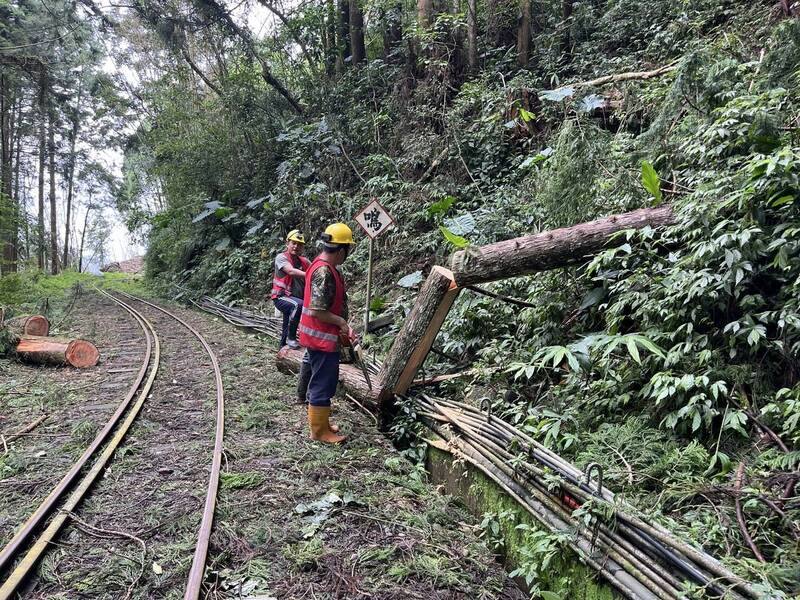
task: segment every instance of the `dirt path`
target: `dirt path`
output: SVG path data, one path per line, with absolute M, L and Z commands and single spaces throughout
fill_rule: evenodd
M 522 598 L 473 530 L 474 521 L 459 507 L 425 483 L 423 473 L 404 460 L 376 429 L 371 418 L 343 401 L 337 401 L 335 417 L 351 440 L 343 447 L 327 447 L 308 440 L 304 409 L 281 399 L 293 392 L 294 380 L 275 371 L 273 343 L 238 331 L 203 314 L 177 308 L 177 313 L 210 340 L 222 366 L 226 396 L 226 454 L 207 572 L 208 598 Z M 70 524 L 40 565 L 38 577 L 28 587 L 27 598 L 124 598 L 130 589 L 132 598 L 181 598 L 191 559 L 210 462 L 213 432 L 214 390 L 207 359 L 188 332 L 156 311 L 138 306 L 154 324 L 162 340 L 162 369 L 144 409 L 107 472 L 78 513 L 85 525 Z M 126 385 L 114 390 L 111 377 L 132 379 L 134 372 L 118 372 L 138 365 L 141 358 L 130 348 L 114 356 L 114 348 L 128 344 L 135 326 L 117 306 L 94 295 L 81 299 L 70 322 L 82 324 L 83 334 L 97 337 L 104 360 L 96 369 L 81 372 L 35 368 L 2 361 L 0 369 L 29 384 L 28 401 L 37 389 L 50 389 L 54 397 L 47 405 L 58 417 L 36 431 L 60 436 L 25 439 L 11 449 L 17 469 L 9 475 L 0 461 L 0 493 L 13 501 L 0 507 L 0 541 L 6 541 L 21 518 L 50 487 L 82 448 L 71 431 L 91 428 L 90 439 L 114 408 Z M 3 409 L 2 431 L 12 430 L 32 417 L 32 405 L 18 400 Z

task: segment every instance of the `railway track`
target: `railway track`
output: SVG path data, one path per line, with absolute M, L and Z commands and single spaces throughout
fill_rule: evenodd
M 221 373 L 216 355 L 204 337 L 188 323 L 173 313 L 145 300 L 123 293 L 116 296 L 101 290 L 96 290 L 128 312 L 141 329 L 145 350 L 141 364 L 122 401 L 94 439 L 42 502 L 18 529 L 13 537 L 0 553 L 0 600 L 13 598 L 22 584 L 30 575 L 51 544 L 108 465 L 148 399 L 161 367 L 161 342 L 153 322 L 131 303 L 143 304 L 178 323 L 196 338 L 211 361 L 216 391 L 216 420 L 211 468 L 201 521 L 196 540 L 191 567 L 184 594 L 185 600 L 195 600 L 200 596 L 219 482 L 224 430 L 224 394 Z

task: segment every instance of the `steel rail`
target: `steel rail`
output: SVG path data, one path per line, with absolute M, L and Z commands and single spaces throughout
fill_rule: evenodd
M 49 514 L 58 500 L 74 482 L 81 470 L 97 450 L 105 441 L 124 413 L 142 383 L 148 367 L 152 351 L 152 344 L 150 336 L 145 324 L 135 313 L 126 308 L 138 323 L 141 328 L 146 340 L 146 349 L 144 359 L 135 379 L 124 398 L 101 431 L 96 436 L 92 442 L 31 516 L 27 520 L 14 536 L 0 552 L 0 573 L 8 566 L 10 561 L 18 552 L 20 548 L 29 538 L 34 531 Z
M 224 393 L 222 377 L 217 357 L 203 336 L 181 318 L 165 309 L 143 299 L 120 291 L 124 297 L 146 304 L 179 322 L 195 336 L 207 352 L 211 360 L 215 376 L 217 405 L 216 410 L 217 419 L 211 470 L 200 528 L 184 597 L 185 600 L 198 600 L 201 591 L 216 503 L 217 492 L 219 485 L 224 433 Z
M 94 452 L 100 445 L 109 431 L 114 427 L 135 393 L 139 390 L 138 397 L 125 418 L 90 469 L 83 477 L 45 529 L 33 544 L 0 588 L 0 600 L 10 600 L 21 582 L 25 579 L 69 517 L 70 513 L 75 509 L 109 461 L 139 413 L 148 395 L 157 374 L 160 358 L 160 341 L 152 325 L 141 313 L 105 292 L 98 290 L 126 309 L 139 323 L 145 334 L 147 345 L 145 368 L 149 365 L 152 350 L 153 365 L 145 383 L 140 387 L 143 371 L 140 372 L 133 387 L 104 429 L 105 435 L 99 435 L 90 447 Z M 51 510 L 56 501 L 63 495 L 74 477 L 68 481 L 66 476 L 35 513 L 35 523 L 32 516 L 21 531 L 26 532 L 13 547 L 16 551 L 31 532 Z M 77 473 L 91 456 L 87 449 L 68 474 Z M 16 553 L 7 547 L 6 561 L 10 560 Z

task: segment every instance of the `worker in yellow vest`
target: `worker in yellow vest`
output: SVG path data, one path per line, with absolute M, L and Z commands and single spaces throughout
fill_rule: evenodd
M 302 254 L 305 242 L 302 232 L 297 228 L 288 233 L 286 240 L 287 244 L 284 251 L 276 256 L 274 264 L 274 273 L 271 297 L 276 307 L 283 315 L 282 332 L 280 342 L 280 348 L 286 345 L 295 350 L 300 347 L 296 339 L 296 334 L 303 304 L 303 297 L 305 289 L 305 273 L 311 263 Z
M 338 434 L 338 428 L 330 424 L 331 399 L 335 394 L 338 382 L 340 358 L 339 335 L 348 336 L 352 339 L 355 335 L 347 323 L 348 313 L 346 287 L 342 276 L 337 267 L 345 261 L 354 243 L 351 229 L 345 223 L 336 223 L 327 227 L 322 235 L 323 249 L 306 271 L 303 307 L 298 331 L 300 344 L 307 349 L 311 370 L 306 397 L 308 402 L 308 414 L 311 438 L 327 443 L 342 443 L 347 437 Z

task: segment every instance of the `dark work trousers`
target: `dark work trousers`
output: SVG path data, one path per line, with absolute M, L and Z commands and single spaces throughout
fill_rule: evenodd
M 308 403 L 313 406 L 327 407 L 331 405 L 331 398 L 335 395 L 338 383 L 340 355 L 338 351 L 334 352 L 327 352 L 308 349 L 308 353 L 311 365 L 311 376 L 308 387 L 307 395 Z
M 280 343 L 280 347 L 286 346 L 287 340 L 297 341 L 296 334 L 302 310 L 303 300 L 293 296 L 281 296 L 273 300 L 276 307 L 283 315 L 282 333 Z
M 312 370 L 311 369 L 311 365 L 309 351 L 306 349 L 304 353 L 298 378 L 297 391 L 297 395 L 298 403 L 307 403 L 307 393 Z

